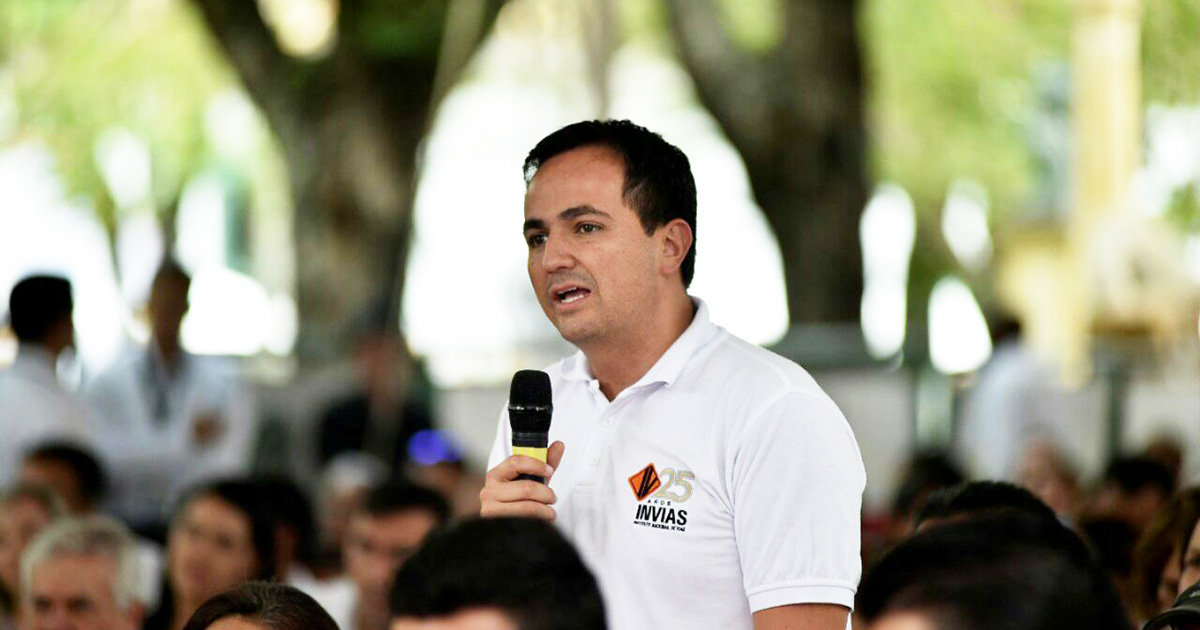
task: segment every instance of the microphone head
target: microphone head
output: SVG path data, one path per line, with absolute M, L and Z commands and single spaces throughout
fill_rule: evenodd
M 545 432 L 549 430 L 552 408 L 552 393 L 550 379 L 546 372 L 535 370 L 520 370 L 514 376 L 511 383 L 509 401 L 509 416 L 512 429 L 517 432 Z

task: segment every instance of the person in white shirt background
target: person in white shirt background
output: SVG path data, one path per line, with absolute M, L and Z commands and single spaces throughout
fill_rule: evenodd
M 9 322 L 19 344 L 15 362 L 0 374 L 0 488 L 8 487 L 16 478 L 20 461 L 25 451 L 44 441 L 52 439 L 87 444 L 88 411 L 74 395 L 62 386 L 57 375 L 57 361 L 65 352 L 74 347 L 73 302 L 71 285 L 65 278 L 37 275 L 20 280 L 11 290 L 9 302 Z
M 548 319 L 580 352 L 550 368 L 554 408 L 548 464 L 512 453 L 507 413 L 502 414 L 481 499 L 483 516 L 531 516 L 556 521 L 598 577 L 613 629 L 681 627 L 845 629 L 860 574 L 860 513 L 865 474 L 855 438 L 841 412 L 805 371 L 790 361 L 742 341 L 709 322 L 707 306 L 686 293 L 694 271 L 696 190 L 686 155 L 657 135 L 626 120 L 571 124 L 542 140 L 526 159 L 525 233 L 530 281 Z M 521 473 L 548 478 L 548 485 L 517 478 Z
M 98 416 L 93 435 L 111 477 L 110 509 L 141 533 L 160 539 L 170 500 L 192 485 L 208 479 L 244 472 L 249 462 L 255 419 L 252 399 L 233 366 L 217 358 L 193 356 L 181 347 L 180 328 L 188 309 L 189 275 L 176 263 L 167 259 L 154 276 L 148 304 L 151 338 L 146 347 L 136 347 L 88 387 L 88 396 Z

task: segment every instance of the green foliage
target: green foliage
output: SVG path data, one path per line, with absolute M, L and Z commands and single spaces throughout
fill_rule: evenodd
M 173 200 L 186 180 L 207 158 L 203 113 L 211 95 L 235 82 L 190 5 L 176 0 L 9 0 L 0 4 L 0 39 L 4 44 L 0 59 L 12 77 L 18 109 L 17 138 L 41 140 L 55 156 L 71 193 L 89 198 L 110 230 L 116 223 L 115 210 L 94 161 L 94 143 L 106 130 L 119 126 L 130 130 L 151 145 L 154 205 L 162 209 Z
M 963 2 L 959 0 L 868 0 L 864 6 L 863 41 L 867 54 L 871 99 L 872 164 L 876 178 L 898 182 L 910 191 L 920 213 L 937 212 L 950 182 L 962 177 L 975 178 L 988 188 L 995 209 L 1002 217 L 1027 202 L 1031 194 L 1032 174 L 1027 125 L 1036 100 L 1032 76 L 1041 64 L 1068 58 L 1072 4 L 1056 0 L 1001 0 Z
M 1144 99 L 1148 102 L 1179 104 L 1200 102 L 1200 0 L 1143 0 L 1141 51 L 1142 55 Z

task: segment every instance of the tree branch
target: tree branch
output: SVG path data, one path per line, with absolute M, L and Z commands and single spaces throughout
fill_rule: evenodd
M 701 101 L 716 119 L 739 152 L 748 158 L 762 148 L 770 146 L 771 96 L 768 65 L 764 61 L 741 49 L 728 36 L 717 7 L 711 0 L 667 0 L 669 19 L 683 61 L 694 81 Z
M 294 111 L 295 96 L 297 92 L 295 82 L 303 63 L 290 59 L 278 46 L 274 35 L 261 16 L 256 3 L 250 0 L 193 0 L 216 38 L 252 96 L 262 108 L 270 113 L 267 117 L 271 121 L 289 120 L 295 116 L 288 111 Z M 288 130 L 276 129 L 277 134 Z

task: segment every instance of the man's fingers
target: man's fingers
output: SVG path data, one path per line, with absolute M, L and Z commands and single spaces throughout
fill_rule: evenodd
M 527 474 L 535 476 L 549 478 L 553 473 L 551 467 L 545 463 L 524 455 L 514 455 L 505 460 L 487 473 L 488 480 L 500 482 L 516 480 L 519 474 Z
M 489 484 L 482 491 L 481 496 L 484 502 L 511 503 L 526 501 L 531 501 L 543 504 L 553 504 L 557 499 L 556 495 L 547 485 L 528 480 Z
M 565 450 L 565 444 L 561 441 L 556 441 L 548 448 L 548 464 L 553 470 L 557 470 Z
M 500 503 L 484 504 L 481 511 L 481 517 L 518 517 L 535 518 L 553 522 L 556 518 L 556 511 L 548 505 L 531 501 L 523 501 L 514 503 Z

